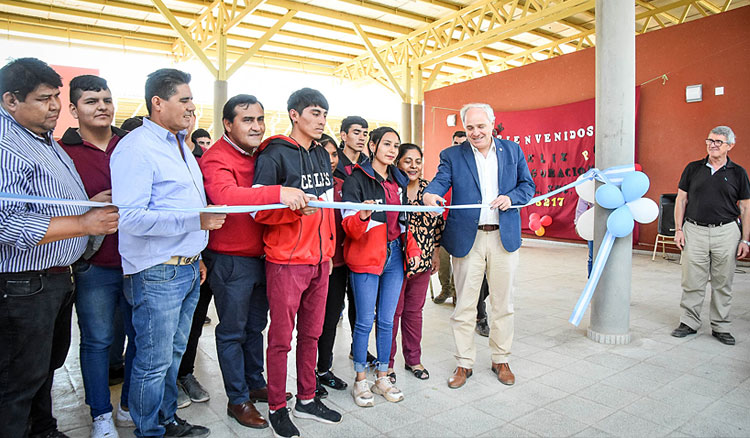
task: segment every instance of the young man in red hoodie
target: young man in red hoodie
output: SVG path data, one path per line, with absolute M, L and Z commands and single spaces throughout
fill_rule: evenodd
M 215 303 L 220 322 L 215 329 L 218 359 L 228 400 L 227 414 L 245 426 L 253 428 L 266 428 L 268 423 L 255 407 L 252 402 L 268 400 L 268 392 L 263 374 L 263 332 L 267 323 L 268 302 L 266 296 L 265 264 L 263 260 L 263 232 L 265 227 L 247 214 L 227 215 L 225 226 L 210 233 L 208 246 L 203 254 L 208 270 L 208 279 L 215 297 Z M 295 210 L 307 205 L 307 197 L 301 189 L 276 185 L 251 188 L 256 170 L 257 150 L 261 143 L 265 132 L 263 105 L 253 95 L 241 94 L 229 99 L 223 109 L 224 136 L 205 152 L 200 161 L 207 196 L 214 203 L 225 205 L 253 205 L 283 203 Z
M 308 418 L 331 424 L 341 422 L 341 414 L 329 409 L 315 396 L 316 384 L 315 369 L 318 339 L 322 330 L 330 269 L 336 237 L 333 209 L 316 209 L 308 206 L 297 211 L 286 209 L 256 212 L 255 220 L 267 225 L 264 235 L 266 263 L 267 293 L 271 320 L 268 332 L 268 345 L 267 349 L 268 375 L 269 419 L 276 437 L 299 437 L 299 431 L 289 417 L 286 407 L 287 354 L 291 349 L 292 334 L 297 320 L 297 400 L 293 414 L 299 418 Z M 324 131 L 329 103 L 319 91 L 305 88 L 292 93 L 287 103 L 289 115 L 293 125 L 290 136 L 273 136 L 261 144 L 254 181 L 254 187 L 276 185 L 299 188 L 311 199 L 333 201 L 333 180 L 328 152 L 317 143 Z

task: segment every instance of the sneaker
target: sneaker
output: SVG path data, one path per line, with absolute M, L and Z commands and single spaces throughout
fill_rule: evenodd
M 164 425 L 165 429 L 164 437 L 179 437 L 200 438 L 204 438 L 210 436 L 210 429 L 197 425 L 193 425 L 175 415 L 173 421 Z
M 129 411 L 123 409 L 121 405 L 118 405 L 118 407 L 114 420 L 117 427 L 135 427 L 132 417 Z
M 484 337 L 489 337 L 490 330 L 486 318 L 481 318 L 483 319 L 477 320 L 475 328 L 476 333 Z
M 300 434 L 299 430 L 296 427 L 289 416 L 287 407 L 279 409 L 275 412 L 269 413 L 269 421 L 275 437 L 280 438 L 299 438 Z
M 680 324 L 676 329 L 672 331 L 671 336 L 675 337 L 680 338 L 686 337 L 688 335 L 695 334 L 696 330 L 693 329 L 687 325 L 683 323 L 680 323 Z
M 336 376 L 329 370 L 325 373 L 317 376 L 321 384 L 337 390 L 342 390 L 348 387 L 346 382 Z
M 401 402 L 404 398 L 402 391 L 393 385 L 390 380 L 388 376 L 377 377 L 375 384 L 371 387 L 371 391 L 376 394 L 382 395 L 384 398 L 390 402 Z
M 91 438 L 120 438 L 112 418 L 112 413 L 110 412 L 98 416 L 93 419 L 91 434 Z
M 210 397 L 209 393 L 205 389 L 197 380 L 195 376 L 191 373 L 181 378 L 178 378 L 178 381 L 183 387 L 192 402 L 200 403 L 208 401 Z
M 323 399 L 323 398 L 327 398 L 328 394 L 328 392 L 325 388 L 321 383 L 320 379 L 316 379 L 316 385 L 315 396 L 320 398 Z
M 341 422 L 342 418 L 341 414 L 325 406 L 318 397 L 314 397 L 313 400 L 305 404 L 298 399 L 294 408 L 294 416 L 298 418 L 311 419 L 328 424 L 337 424 Z
M 368 351 L 367 353 L 366 360 L 366 366 L 370 367 L 374 367 L 377 363 L 377 358 Z M 349 358 L 351 360 L 353 360 L 353 353 L 350 349 Z
M 185 389 L 179 381 L 178 378 L 177 387 L 177 393 L 178 391 L 177 400 L 177 408 L 180 409 L 185 408 L 191 405 L 192 401 L 187 393 Z
M 433 298 L 433 302 L 436 304 L 441 304 L 445 303 L 446 300 L 452 296 L 451 291 L 446 288 L 445 290 L 441 290 L 441 293 L 437 296 Z
M 365 379 L 359 381 L 355 381 L 352 388 L 352 395 L 355 402 L 358 406 L 363 407 L 374 407 L 374 396 L 370 389 L 369 382 Z
M 726 345 L 735 345 L 736 341 L 734 337 L 728 332 L 720 332 L 712 331 L 712 336 L 717 338 L 720 342 Z

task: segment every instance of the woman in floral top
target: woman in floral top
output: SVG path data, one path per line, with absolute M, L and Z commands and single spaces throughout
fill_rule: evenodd
M 402 346 L 406 369 L 422 380 L 429 379 L 429 373 L 421 363 L 422 313 L 432 272 L 439 268 L 439 259 L 436 252 L 443 227 L 443 215 L 434 217 L 428 213 L 411 213 L 408 225 L 422 253 L 416 264 L 409 261 L 407 269 L 407 279 L 404 284 L 394 318 L 393 337 L 388 374 L 395 384 L 394 359 L 397 349 L 396 338 L 400 319 L 402 334 Z M 423 152 L 417 145 L 405 143 L 400 146 L 395 164 L 410 177 L 407 189 L 408 200 L 411 205 L 421 205 L 424 190 L 430 182 L 422 178 Z

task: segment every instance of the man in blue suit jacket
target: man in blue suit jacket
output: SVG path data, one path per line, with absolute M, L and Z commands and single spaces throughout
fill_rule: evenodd
M 461 144 L 442 151 L 437 174 L 425 191 L 424 205 L 434 205 L 444 202 L 442 196 L 453 186 L 452 205 L 481 204 L 490 206 L 479 209 L 460 209 L 450 210 L 440 244 L 453 256 L 454 277 L 457 293 L 457 302 L 451 320 L 456 348 L 457 368 L 447 384 L 452 388 L 460 388 L 472 374 L 475 357 L 474 334 L 476 307 L 483 278 L 486 273 L 490 291 L 491 320 L 489 338 L 492 357 L 492 369 L 503 384 L 513 385 L 515 378 L 508 364 L 514 329 L 512 296 L 514 275 L 519 259 L 518 249 L 521 245 L 521 224 L 519 210 L 510 206 L 526 204 L 535 193 L 535 187 L 522 150 L 517 143 L 493 138 L 494 112 L 487 104 L 469 104 L 462 108 L 460 114 L 469 139 Z

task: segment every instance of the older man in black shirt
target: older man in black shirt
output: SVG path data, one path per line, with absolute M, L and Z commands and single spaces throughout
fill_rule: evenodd
M 735 134 L 728 126 L 719 126 L 711 130 L 706 142 L 708 154 L 706 158 L 688 164 L 681 176 L 675 208 L 675 240 L 679 248 L 683 250 L 682 293 L 681 305 L 683 312 L 680 325 L 671 334 L 675 337 L 683 337 L 696 333 L 701 324 L 700 315 L 710 274 L 712 292 L 710 314 L 712 335 L 724 344 L 735 345 L 735 339 L 730 333 L 730 323 L 731 289 L 737 258 L 743 258 L 750 253 L 750 185 L 745 169 L 730 160 L 727 153 L 735 146 Z M 741 232 L 736 220 L 741 217 Z

